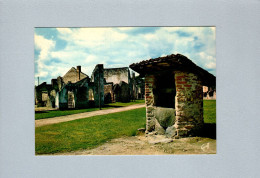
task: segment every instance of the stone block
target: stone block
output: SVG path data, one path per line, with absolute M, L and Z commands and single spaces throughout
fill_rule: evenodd
M 194 125 L 185 125 L 187 126 L 183 126 L 188 130 L 192 130 L 190 129 L 194 128 Z
M 171 108 L 156 107 L 154 111 L 154 115 L 156 119 L 163 128 L 166 128 L 174 124 L 175 120 L 175 109 Z
M 165 132 L 166 137 L 170 138 L 174 137 L 177 133 L 177 131 L 174 125 L 169 127 L 168 127 Z
M 146 120 L 146 130 L 149 132 L 153 131 L 155 129 L 155 125 L 154 118 L 150 118 L 152 119 L 147 120 L 149 119 Z
M 165 133 L 165 129 L 161 126 L 157 120 L 155 120 L 155 129 L 156 133 L 160 135 L 164 135 Z
M 177 130 L 177 135 L 180 136 L 187 136 L 188 132 L 188 130 L 184 129 L 186 130 L 182 129 L 181 130 Z

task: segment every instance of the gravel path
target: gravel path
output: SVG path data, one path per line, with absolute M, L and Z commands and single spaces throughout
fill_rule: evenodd
M 169 143 L 155 143 L 152 138 L 147 138 L 144 134 L 136 136 L 118 138 L 110 140 L 96 148 L 92 149 L 88 149 L 78 150 L 70 152 L 61 153 L 47 154 L 42 155 L 161 155 L 184 154 L 216 154 L 216 140 L 214 139 L 198 137 L 192 137 L 176 139 Z
M 110 109 L 95 111 L 82 113 L 70 115 L 63 116 L 51 118 L 36 120 L 35 121 L 35 127 L 40 127 L 45 125 L 49 125 L 64 122 L 71 121 L 73 120 L 85 118 L 99 115 L 103 115 L 113 113 L 119 112 L 136 109 L 140 108 L 145 107 L 145 104 L 134 104 L 136 105 L 132 105 L 124 107 Z

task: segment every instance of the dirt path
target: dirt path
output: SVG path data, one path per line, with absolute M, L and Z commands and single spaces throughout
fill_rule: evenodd
M 119 112 L 136 109 L 139 108 L 145 107 L 145 104 L 134 104 L 136 105 L 132 105 L 124 107 L 110 109 L 95 111 L 82 113 L 70 115 L 57 117 L 51 118 L 42 119 L 38 120 L 35 120 L 35 127 L 40 127 L 46 125 L 54 124 L 64 122 L 70 121 L 78 119 L 90 117 L 99 115 L 103 115 L 113 113 Z
M 182 154 L 216 154 L 216 140 L 214 139 L 199 137 L 193 137 L 177 139 L 173 140 L 168 143 L 165 142 L 159 143 L 149 139 L 143 135 L 139 135 L 137 136 L 129 137 L 125 137 L 114 139 L 96 148 L 88 150 L 81 150 L 70 152 L 65 153 L 47 154 L 50 155 L 161 155 Z

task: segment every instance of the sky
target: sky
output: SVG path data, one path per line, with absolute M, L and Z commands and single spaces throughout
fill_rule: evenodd
M 184 55 L 190 59 L 196 64 L 216 76 L 216 31 L 215 27 L 101 27 L 97 28 L 35 28 L 34 38 L 35 46 L 34 50 L 35 66 L 35 85 L 37 85 L 39 76 L 40 83 L 45 82 L 50 83 L 53 78 L 65 75 L 70 68 L 80 65 L 82 72 L 90 76 L 96 64 L 104 64 L 104 68 L 125 67 L 133 63 L 177 53 Z

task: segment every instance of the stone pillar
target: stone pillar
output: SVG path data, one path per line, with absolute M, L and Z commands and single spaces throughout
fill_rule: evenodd
M 97 64 L 93 72 L 94 82 L 94 88 L 93 86 L 94 91 L 94 95 L 95 107 L 99 107 L 99 103 L 100 101 L 100 105 L 103 106 L 104 104 L 104 71 L 103 64 Z
M 176 95 L 175 100 L 176 118 L 175 127 L 177 130 L 177 137 L 183 137 L 192 135 L 196 135 L 198 131 L 202 128 L 203 124 L 203 90 L 201 82 L 197 75 L 191 73 L 175 71 Z
M 55 102 L 55 108 L 59 108 L 59 92 L 56 93 Z
M 64 86 L 59 93 L 59 108 L 62 109 L 68 109 L 68 91 Z
M 154 80 L 154 76 L 152 75 L 146 75 L 145 78 L 145 95 L 146 113 L 146 133 L 152 132 L 155 128 L 155 124 L 154 109 L 153 105 L 154 103 L 153 88 Z
M 35 90 L 36 94 L 36 103 L 37 107 L 41 107 L 42 105 L 42 90 L 41 92 L 38 88 L 38 91 L 37 89 Z

